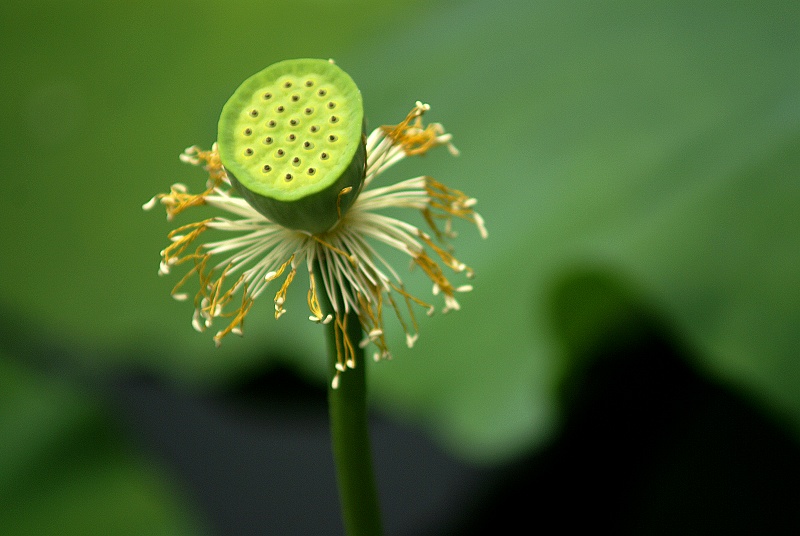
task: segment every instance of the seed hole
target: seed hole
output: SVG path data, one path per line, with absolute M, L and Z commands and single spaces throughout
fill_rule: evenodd
M 252 156 L 254 153 L 253 149 L 251 148 L 246 148 L 244 152 L 245 156 Z
M 330 122 L 333 123 L 337 123 L 339 120 L 338 116 L 334 116 L 336 115 L 330 117 Z
M 338 137 L 335 135 L 332 134 L 328 136 L 329 141 L 334 142 L 338 140 Z
M 276 155 L 279 157 L 283 157 L 285 155 L 285 151 L 281 149 L 279 149 L 276 151 Z
M 327 160 L 329 157 L 328 153 L 324 152 L 322 154 L 321 152 L 320 158 L 323 160 Z
M 305 149 L 309 149 L 313 147 L 313 145 L 311 142 L 307 141 L 306 140 L 303 144 L 303 146 Z
M 252 129 L 250 128 L 246 128 L 243 133 L 244 133 L 245 136 L 249 136 L 252 135 Z
M 259 111 L 256 109 L 252 109 L 249 114 L 250 114 L 251 117 L 256 117 L 259 115 Z
M 279 113 L 283 113 L 285 111 L 285 107 L 282 105 L 281 105 L 277 107 L 276 110 Z
M 265 144 L 272 144 L 274 140 L 273 139 L 272 137 L 266 137 L 264 141 Z
M 328 92 L 324 89 L 320 89 L 319 91 L 318 89 L 318 95 L 321 96 L 325 96 L 327 93 Z
M 292 159 L 292 163 L 295 165 L 299 165 L 300 163 L 300 159 L 299 157 L 295 157 Z
M 314 175 L 316 171 L 315 168 L 311 167 L 309 169 L 308 167 L 307 173 L 310 175 Z
M 273 95 L 271 93 L 267 92 L 268 93 L 264 93 L 263 96 L 264 100 L 268 100 L 272 98 Z
M 311 87 L 315 84 L 314 83 L 312 80 L 307 80 L 305 83 L 305 86 L 307 87 Z
M 328 103 L 327 106 L 330 109 L 334 109 L 336 106 L 336 104 L 332 101 Z
M 285 176 L 285 180 L 287 181 L 291 181 L 293 178 L 292 174 L 291 173 L 287 173 Z
M 284 87 L 287 88 L 288 88 L 292 87 L 292 83 L 291 81 L 287 81 L 284 83 Z
M 296 139 L 296 135 L 294 134 L 289 134 L 287 137 L 288 140 L 291 141 L 295 141 Z
M 269 165 L 267 164 L 263 166 L 263 171 L 266 173 L 270 172 L 272 169 L 273 168 Z
M 297 126 L 299 122 L 298 121 L 297 119 L 291 119 L 289 123 L 290 123 L 291 126 Z
M 299 101 L 300 98 L 299 95 L 295 94 L 296 95 L 292 95 L 291 99 L 294 103 L 295 102 Z
M 274 128 L 277 124 L 276 121 L 272 120 L 271 119 L 268 123 L 268 125 L 270 128 Z
M 312 125 L 310 128 L 310 132 L 312 132 L 313 133 L 318 131 L 319 129 L 320 128 L 316 125 Z
M 313 113 L 313 109 L 311 108 L 305 108 L 304 113 L 307 115 L 309 115 Z

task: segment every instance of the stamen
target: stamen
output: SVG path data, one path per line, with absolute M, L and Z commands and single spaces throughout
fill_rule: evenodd
M 337 215 L 340 221 L 342 217 L 341 204 L 342 197 L 352 191 L 352 186 L 347 186 L 341 190 L 337 196 Z
M 296 274 L 296 270 L 293 266 L 276 295 L 274 299 L 275 307 L 275 318 L 277 319 L 281 317 L 286 311 L 283 305 L 286 300 L 286 294 Z M 289 260 L 283 263 L 274 275 L 267 280 L 271 281 L 279 277 L 294 259 L 294 255 L 292 255 Z
M 332 319 L 332 315 L 329 314 L 324 317 L 319 302 L 317 294 L 315 278 L 313 273 L 309 272 L 309 282 L 310 284 L 307 299 L 308 307 L 312 314 L 309 319 L 315 322 L 325 324 L 329 323 Z
M 147 211 L 161 203 L 170 219 L 191 207 L 206 205 L 224 210 L 238 219 L 212 218 L 179 227 L 168 235 L 170 243 L 163 251 L 158 273 L 167 274 L 174 266 L 191 261 L 191 267 L 172 290 L 173 298 L 182 302 L 190 297 L 182 288 L 196 275 L 200 286 L 194 298 L 193 328 L 204 332 L 217 317 L 230 318 L 230 323 L 213 336 L 217 346 L 228 333 L 243 334 L 243 321 L 255 299 L 271 282 L 287 274 L 274 297 L 276 319 L 285 313 L 288 289 L 296 275 L 295 258 L 305 259 L 309 274 L 307 301 L 311 321 L 324 324 L 333 322 L 337 355 L 332 387 L 337 389 L 343 372 L 358 365 L 354 342 L 345 336 L 350 314 L 355 314 L 364 334 L 357 346 L 375 345 L 374 359 L 392 358 L 385 339 L 383 307 L 387 301 L 404 331 L 407 347 L 412 347 L 420 335 L 414 308 L 421 307 L 431 316 L 435 307 L 407 292 L 396 269 L 375 250 L 371 242 L 380 242 L 406 255 L 431 281 L 434 294 L 443 294 L 444 312 L 460 308 L 454 293 L 472 291 L 472 285 L 453 286 L 443 272 L 443 265 L 470 278 L 473 271 L 453 255 L 444 239 L 455 237 L 452 222 L 456 217 L 474 224 L 484 238 L 488 235 L 482 217 L 473 210 L 477 201 L 426 176 L 360 192 L 348 187 L 341 190 L 337 199 L 338 224 L 323 234 L 315 235 L 288 230 L 263 218 L 233 191 L 215 145 L 207 152 L 195 146 L 187 148 L 179 159 L 204 168 L 208 173 L 205 192 L 191 195 L 185 185 L 176 182 L 168 193 L 156 195 L 142 206 Z M 458 153 L 440 124 L 423 124 L 422 117 L 431 107 L 419 102 L 399 125 L 379 127 L 366 138 L 367 158 L 365 185 L 389 167 L 408 156 L 422 155 L 443 144 L 454 154 Z M 377 212 L 394 208 L 419 210 L 430 229 L 431 237 L 410 223 Z M 289 158 L 298 170 L 288 174 L 282 170 L 277 178 L 299 180 L 319 172 L 307 160 L 290 153 Z M 236 237 L 192 247 L 205 230 L 241 233 Z M 318 292 L 325 292 L 334 305 L 334 315 L 322 312 Z M 357 196 L 348 212 L 341 211 L 345 194 Z M 313 265 L 322 264 L 322 286 L 313 275 Z M 259 165 L 266 178 L 275 168 Z M 325 100 L 313 106 L 339 108 Z M 329 152 L 321 152 L 312 158 L 331 159 Z M 315 144 L 302 139 L 304 150 L 311 150 Z M 326 138 L 332 143 L 341 143 L 333 133 Z M 308 127 L 312 134 L 320 129 L 317 123 Z M 223 261 L 210 260 L 223 253 Z M 403 296 L 404 311 L 397 295 Z M 300 78 L 298 85 L 309 82 Z M 266 124 L 277 126 L 273 119 Z
M 458 154 L 457 150 L 450 142 L 451 136 L 446 134 L 440 124 L 434 123 L 424 126 L 422 122 L 422 116 L 431 107 L 418 101 L 415 107 L 401 123 L 395 126 L 385 126 L 381 127 L 386 136 L 402 147 L 406 155 L 412 156 L 425 154 L 434 147 L 441 145 L 447 145 L 453 155 Z

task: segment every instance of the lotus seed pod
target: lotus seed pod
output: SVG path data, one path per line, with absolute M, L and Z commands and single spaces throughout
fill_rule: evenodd
M 234 93 L 223 108 L 218 125 L 218 142 L 219 156 L 233 185 L 254 208 L 271 220 L 285 227 L 317 234 L 330 230 L 355 200 L 363 185 L 366 159 L 364 114 L 360 91 L 349 76 L 331 61 L 316 59 L 297 59 L 279 62 L 248 78 Z

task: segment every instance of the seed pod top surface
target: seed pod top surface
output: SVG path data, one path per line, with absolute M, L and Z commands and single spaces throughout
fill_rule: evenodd
M 218 142 L 220 158 L 233 182 L 253 206 L 270 218 L 289 227 L 321 232 L 335 223 L 339 216 L 336 212 L 347 208 L 361 187 L 365 157 L 363 144 L 364 118 L 361 94 L 351 77 L 330 61 L 318 59 L 297 59 L 276 63 L 247 79 L 235 92 L 223 108 L 219 122 Z M 305 224 L 314 214 L 290 214 L 297 211 L 331 211 L 333 215 L 320 213 L 320 223 Z M 350 199 L 340 199 L 342 190 L 351 187 Z

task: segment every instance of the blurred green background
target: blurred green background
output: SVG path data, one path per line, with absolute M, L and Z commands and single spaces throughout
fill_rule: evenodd
M 462 311 L 422 319 L 419 344 L 410 351 L 394 329 L 395 360 L 370 366 L 372 396 L 378 411 L 430 433 L 441 447 L 470 464 L 498 464 L 548 445 L 560 428 L 564 384 L 584 371 L 586 351 L 609 336 L 630 337 L 629 323 L 644 309 L 681 342 L 694 372 L 739 394 L 795 438 L 800 439 L 800 3 L 794 1 L 740 2 L 421 1 L 389 2 L 319 0 L 196 2 L 13 2 L 1 8 L 3 64 L 0 116 L 6 190 L 0 197 L 0 310 L 4 319 L 0 367 L 0 500 L 17 506 L 0 511 L 0 523 L 16 534 L 36 533 L 43 520 L 61 520 L 63 533 L 103 533 L 103 526 L 90 527 L 80 512 L 101 507 L 122 533 L 175 534 L 203 531 L 176 482 L 162 478 L 153 461 L 113 433 L 115 418 L 98 395 L 87 393 L 80 378 L 136 368 L 186 390 L 215 390 L 273 365 L 288 366 L 321 387 L 325 381 L 322 333 L 306 319 L 303 283 L 295 284 L 286 316 L 275 322 L 268 297 L 250 312 L 245 338 L 228 338 L 220 349 L 190 327 L 191 307 L 167 296 L 177 277 L 157 278 L 159 255 L 171 227 L 160 212 L 143 213 L 140 205 L 178 180 L 199 189 L 203 173 L 178 161 L 178 154 L 189 145 L 211 146 L 220 108 L 242 80 L 273 62 L 294 57 L 331 57 L 360 84 L 370 127 L 399 121 L 418 99 L 433 106 L 428 118 L 451 131 L 462 156 L 453 159 L 443 150 L 396 166 L 387 181 L 426 173 L 477 198 L 491 236 L 485 242 L 465 224 L 455 244 L 459 258 L 475 269 L 474 292 L 462 297 Z M 44 341 L 69 349 L 30 359 L 26 351 Z M 80 449 L 82 464 L 66 467 L 56 461 Z M 93 450 L 82 449 L 89 433 Z

